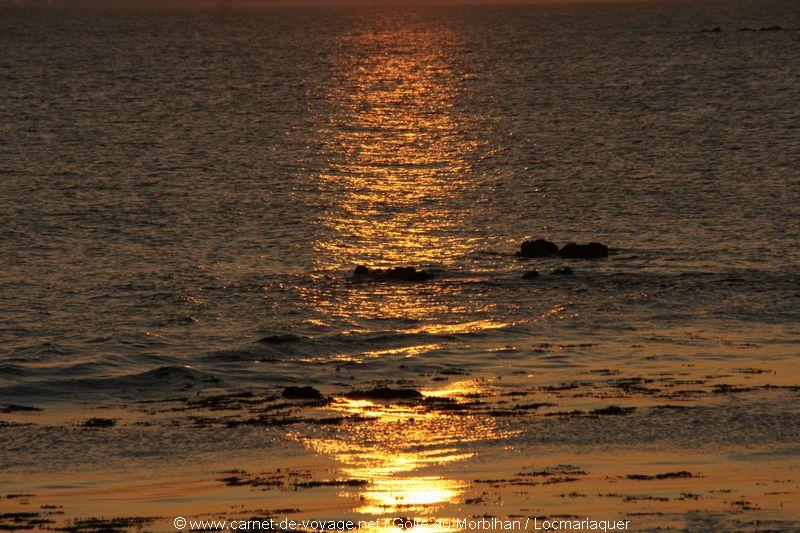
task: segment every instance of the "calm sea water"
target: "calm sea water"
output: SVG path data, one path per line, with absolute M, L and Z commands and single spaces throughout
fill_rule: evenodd
M 708 352 L 724 358 L 742 356 L 726 342 L 758 343 L 763 357 L 795 357 L 798 351 L 800 244 L 800 3 L 791 1 L 634 5 L 172 13 L 1 11 L 0 24 L 0 396 L 16 399 L 79 398 L 162 393 L 185 383 L 277 386 L 300 382 L 323 386 L 342 379 L 409 378 L 441 370 L 493 376 L 517 368 L 574 368 L 614 360 L 642 366 L 655 347 L 681 364 Z M 531 236 L 564 242 L 598 240 L 613 247 L 607 260 L 571 262 L 574 277 L 549 276 L 547 271 L 568 264 L 556 259 L 522 262 L 511 254 Z M 412 265 L 434 271 L 438 278 L 425 284 L 354 283 L 349 274 L 358 263 L 373 266 Z M 289 334 L 293 342 L 259 343 L 264 336 Z M 685 348 L 693 332 L 703 332 L 708 343 Z M 520 279 L 532 267 L 544 274 L 534 283 Z M 783 32 L 736 31 L 780 25 Z

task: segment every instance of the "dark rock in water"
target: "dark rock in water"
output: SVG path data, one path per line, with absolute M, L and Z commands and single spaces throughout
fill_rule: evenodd
M 560 257 L 575 259 L 587 259 L 608 257 L 609 253 L 608 246 L 595 242 L 591 242 L 586 244 L 567 243 L 559 252 Z
M 412 389 L 393 389 L 386 387 L 380 387 L 373 389 L 360 391 L 358 390 L 347 393 L 345 397 L 349 399 L 360 400 L 418 400 L 424 397 L 419 391 Z
M 369 485 L 369 481 L 360 479 L 337 479 L 333 480 L 320 481 L 316 480 L 309 481 L 295 482 L 293 486 L 299 489 L 306 488 L 329 487 L 361 487 Z
M 739 30 L 737 31 L 744 32 L 753 32 L 757 31 L 753 28 L 747 27 L 742 27 L 744 28 L 739 28 Z
M 395 267 L 387 269 L 370 269 L 361 265 L 354 270 L 354 277 L 363 278 L 367 278 L 375 280 L 400 281 L 408 281 L 415 282 L 426 281 L 434 278 L 434 275 L 424 270 L 418 270 L 412 266 L 404 267 Z
M 396 267 L 383 271 L 382 276 L 386 279 L 405 281 L 422 281 L 431 279 L 435 276 L 428 272 L 423 270 L 418 271 L 413 267 Z
M 618 416 L 630 414 L 637 409 L 634 407 L 622 407 L 615 405 L 611 405 L 605 408 L 595 409 L 589 412 L 593 415 L 604 416 Z
M 691 472 L 685 471 L 678 471 L 676 472 L 670 472 L 652 475 L 638 474 L 630 474 L 625 477 L 631 480 L 643 480 L 647 481 L 652 480 L 679 479 L 691 478 L 696 477 Z
M 297 342 L 301 340 L 299 336 L 292 334 L 277 334 L 275 335 L 271 335 L 258 340 L 257 342 L 265 344 L 281 344 L 293 342 Z
M 23 405 L 13 404 L 0 404 L 0 413 L 7 414 L 7 413 L 24 412 L 42 411 L 42 409 L 37 407 Z
M 781 31 L 784 29 L 780 26 L 772 26 L 768 27 L 763 27 L 758 31 Z
M 722 28 L 718 26 L 708 30 L 709 29 L 703 30 L 701 31 L 704 33 L 718 33 L 722 32 Z
M 107 428 L 112 427 L 116 425 L 116 419 L 100 418 L 91 418 L 83 421 L 82 427 L 89 428 Z
M 538 271 L 534 270 L 532 270 L 523 274 L 522 279 L 524 279 L 528 280 L 537 278 L 539 275 Z
M 520 251 L 515 254 L 518 256 L 523 257 L 536 258 L 552 256 L 557 256 L 559 253 L 559 248 L 555 243 L 542 239 L 538 239 L 522 242 Z
M 288 399 L 305 399 L 320 400 L 324 398 L 321 392 L 313 387 L 307 386 L 298 387 L 296 386 L 288 386 L 282 392 L 282 397 Z
M 554 269 L 551 273 L 554 275 L 573 275 L 573 270 L 569 267 L 563 267 L 565 268 L 560 268 Z

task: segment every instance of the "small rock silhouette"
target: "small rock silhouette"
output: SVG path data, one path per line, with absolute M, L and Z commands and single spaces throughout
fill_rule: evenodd
M 395 267 L 387 269 L 371 269 L 362 265 L 358 265 L 353 272 L 354 277 L 359 278 L 366 278 L 376 280 L 403 281 L 410 281 L 415 282 L 426 281 L 434 278 L 434 275 L 424 270 L 418 270 L 413 267 Z
M 561 257 L 573 259 L 587 259 L 608 257 L 609 253 L 608 246 L 595 242 L 591 242 L 587 244 L 583 244 L 569 243 L 560 249 L 559 254 Z
M 89 418 L 83 422 L 82 427 L 89 428 L 108 428 L 116 426 L 116 419 L 104 418 Z
M 555 243 L 542 239 L 538 239 L 522 242 L 520 251 L 516 253 L 517 256 L 524 257 L 536 258 L 552 256 L 557 256 L 559 253 L 559 248 Z
M 360 400 L 419 400 L 424 397 L 419 391 L 412 389 L 394 389 L 387 387 L 380 387 L 368 390 L 356 390 L 346 393 L 345 397 L 349 399 Z
M 538 271 L 534 270 L 532 270 L 523 274 L 522 279 L 528 280 L 537 278 L 539 275 Z
M 282 392 L 282 397 L 288 399 L 304 399 L 319 400 L 323 399 L 322 393 L 318 390 L 309 386 L 304 386 L 300 387 L 296 386 L 288 386 Z

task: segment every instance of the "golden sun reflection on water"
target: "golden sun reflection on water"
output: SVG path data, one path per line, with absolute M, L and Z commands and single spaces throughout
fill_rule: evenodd
M 475 332 L 498 329 L 509 326 L 509 323 L 490 320 L 477 320 L 473 321 L 454 324 L 430 324 L 416 329 L 408 330 L 408 333 L 446 334 L 459 334 Z
M 357 53 L 340 55 L 328 97 L 337 104 L 321 135 L 328 165 L 319 177 L 334 199 L 330 209 L 321 217 L 328 237 L 317 242 L 317 252 L 325 266 L 368 262 L 373 266 L 434 263 L 468 250 L 468 242 L 453 242 L 453 230 L 464 224 L 464 213 L 448 200 L 468 189 L 469 156 L 476 150 L 475 142 L 465 139 L 454 100 L 463 82 L 452 63 L 453 47 L 449 45 L 454 37 L 444 28 L 426 28 L 424 23 L 413 21 L 403 27 L 390 29 L 372 28 L 348 37 L 348 43 Z
M 454 63 L 454 34 L 445 27 L 429 27 L 421 20 L 390 27 L 366 27 L 343 38 L 345 47 L 353 53 L 339 53 L 328 95 L 334 109 L 319 133 L 326 164 L 318 179 L 330 202 L 319 218 L 322 230 L 317 234 L 315 250 L 320 271 L 363 264 L 373 267 L 446 265 L 473 251 L 474 244 L 464 231 L 470 216 L 460 200 L 476 186 L 469 175 L 478 144 L 463 133 L 470 118 L 461 116 L 457 100 L 464 81 Z M 356 498 L 355 512 L 373 517 L 433 514 L 462 499 L 470 483 L 446 474 L 448 467 L 473 457 L 467 442 L 499 436 L 492 417 L 450 413 L 420 405 L 404 405 L 337 398 L 328 409 L 370 419 L 341 429 L 332 438 L 303 437 L 303 441 L 316 452 L 335 459 L 344 478 L 367 480 L 368 486 L 342 488 L 342 496 Z M 369 285 L 367 289 L 316 293 L 310 290 L 305 300 L 328 319 L 399 319 L 410 325 L 409 335 L 449 335 L 505 326 L 487 320 L 431 326 L 418 323 L 453 311 L 442 295 L 446 288 Z M 441 346 L 436 340 L 425 340 L 413 346 L 389 346 L 359 353 L 358 360 L 374 357 L 410 357 Z M 465 382 L 442 390 L 426 391 L 426 395 L 466 401 L 466 395 L 481 392 L 479 382 Z M 357 328 L 356 334 L 369 334 L 368 330 Z
M 369 359 L 380 358 L 410 358 L 443 348 L 448 344 L 441 342 L 436 342 L 373 350 L 364 350 L 357 354 L 344 353 L 319 357 L 307 357 L 300 360 L 309 361 L 321 360 L 328 361 L 354 362 L 358 363 Z M 500 329 L 512 325 L 511 323 L 488 320 L 477 320 L 473 321 L 451 324 L 431 324 L 403 330 L 403 334 L 410 335 L 417 335 L 421 334 L 446 336 Z M 359 330 L 353 333 L 365 334 L 371 332 L 368 330 Z M 379 330 L 371 333 L 380 334 Z M 352 332 L 345 332 L 345 336 Z
M 445 467 L 470 458 L 475 454 L 464 449 L 464 444 L 477 439 L 496 438 L 502 436 L 490 417 L 455 415 L 431 410 L 415 405 L 396 405 L 370 401 L 337 398 L 329 408 L 335 412 L 356 415 L 370 419 L 340 433 L 334 438 L 316 438 L 304 439 L 305 443 L 317 452 L 333 458 L 339 464 L 342 477 L 367 481 L 369 485 L 356 489 L 348 486 L 341 495 L 357 498 L 358 503 L 354 511 L 373 517 L 419 515 L 428 516 L 438 511 L 446 504 L 458 503 L 469 486 L 467 481 L 441 474 Z M 465 396 L 480 393 L 482 387 L 479 381 L 464 381 L 449 385 L 441 389 L 422 392 L 427 396 L 452 398 L 457 401 L 464 401 Z
M 495 182 L 487 176 L 475 174 L 479 164 L 492 150 L 473 108 L 463 105 L 470 96 L 470 75 L 464 71 L 464 32 L 445 21 L 432 22 L 422 15 L 408 12 L 399 20 L 394 17 L 373 17 L 337 39 L 337 52 L 331 56 L 330 75 L 320 92 L 324 114 L 318 117 L 313 146 L 321 153 L 314 186 L 320 200 L 312 234 L 315 267 L 320 283 L 300 290 L 299 298 L 325 321 L 341 321 L 370 329 L 359 334 L 368 334 L 384 320 L 400 320 L 399 329 L 412 328 L 443 316 L 469 313 L 473 318 L 488 315 L 496 304 L 480 297 L 481 285 L 471 287 L 477 296 L 465 304 L 448 280 L 426 284 L 339 283 L 338 273 L 351 270 L 357 265 L 379 268 L 406 266 L 432 270 L 436 274 L 464 269 L 464 258 L 473 256 L 485 232 L 485 222 L 477 222 L 486 198 L 486 187 Z M 449 330 L 443 325 L 440 331 L 407 331 L 410 335 L 463 333 L 456 324 Z M 380 348 L 391 350 L 399 347 L 392 344 L 376 348 L 375 353 L 359 354 L 356 359 L 405 354 L 380 353 Z M 423 339 L 424 344 L 434 344 L 440 339 Z M 354 360 L 349 353 L 338 360 Z M 405 356 L 417 355 L 412 349 Z

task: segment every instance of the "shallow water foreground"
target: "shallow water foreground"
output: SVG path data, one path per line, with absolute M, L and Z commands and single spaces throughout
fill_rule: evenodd
M 60 409 L 56 405 L 37 412 L 17 411 L 3 417 L 15 426 L 3 427 L 4 473 L 4 525 L 93 528 L 87 517 L 124 517 L 147 530 L 170 531 L 175 517 L 203 520 L 383 520 L 369 529 L 393 529 L 394 519 L 417 520 L 418 530 L 458 529 L 456 520 L 488 517 L 503 520 L 549 519 L 629 520 L 634 531 L 659 528 L 755 531 L 798 528 L 798 458 L 796 444 L 800 429 L 797 403 L 800 375 L 774 370 L 775 363 L 762 361 L 757 369 L 705 363 L 688 364 L 675 373 L 655 357 L 648 371 L 635 372 L 609 365 L 546 372 L 553 381 L 540 379 L 541 370 L 512 371 L 506 376 L 472 378 L 439 375 L 399 385 L 421 387 L 422 397 L 411 400 L 352 400 L 349 387 L 332 385 L 323 389 L 332 395 L 322 400 L 286 400 L 269 390 L 225 391 L 208 389 L 178 398 Z M 115 420 L 103 428 L 97 420 Z

